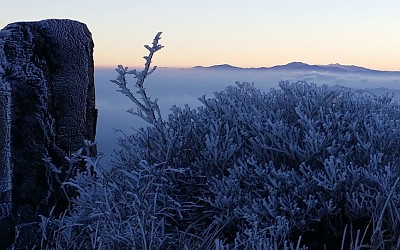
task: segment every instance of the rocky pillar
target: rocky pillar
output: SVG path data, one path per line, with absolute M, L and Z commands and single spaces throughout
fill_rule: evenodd
M 14 228 L 19 228 L 19 244 L 24 244 L 24 225 L 36 227 L 34 224 L 40 214 L 47 215 L 49 210 L 54 206 L 61 209 L 65 206 L 54 171 L 55 167 L 66 170 L 65 156 L 82 147 L 85 139 L 94 141 L 95 137 L 97 114 L 95 107 L 94 82 L 93 43 L 91 34 L 85 24 L 70 20 L 52 20 L 34 22 L 22 22 L 10 24 L 0 31 L 0 147 L 4 150 L 0 151 L 0 239 L 6 239 L 15 236 Z M 0 249 L 5 245 L 0 240 Z

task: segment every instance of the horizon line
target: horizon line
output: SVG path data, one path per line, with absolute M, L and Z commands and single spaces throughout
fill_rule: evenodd
M 215 64 L 203 65 L 197 64 L 199 65 L 187 66 L 166 66 L 154 65 L 158 68 L 181 69 L 207 68 L 209 68 L 221 66 L 230 67 L 240 69 L 270 69 L 274 67 L 281 66 L 285 66 L 296 63 L 300 63 L 305 65 L 308 66 L 330 66 L 334 67 L 336 65 L 340 66 L 355 67 L 362 68 L 373 71 L 388 72 L 400 72 L 400 69 L 395 70 L 391 69 L 384 69 L 370 68 L 366 66 L 362 66 L 353 64 L 343 64 L 335 62 L 336 63 L 322 64 L 310 64 L 305 62 L 297 61 L 292 61 L 285 64 L 277 64 L 270 66 L 250 66 L 248 67 L 236 66 L 232 64 L 226 63 Z M 117 68 L 118 65 L 113 66 L 109 65 L 101 65 L 103 64 L 97 65 L 95 63 L 94 67 L 97 68 L 102 68 L 113 69 Z M 143 68 L 143 65 L 139 66 L 128 66 L 124 65 L 122 66 L 127 67 L 131 69 L 139 69 Z

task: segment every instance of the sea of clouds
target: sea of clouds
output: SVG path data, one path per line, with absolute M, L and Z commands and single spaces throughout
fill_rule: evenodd
M 187 69 L 159 68 L 146 80 L 145 85 L 148 95 L 153 98 L 157 98 L 162 113 L 165 118 L 170 112 L 170 108 L 174 105 L 182 107 L 186 104 L 193 108 L 202 106 L 198 98 L 204 95 L 211 98 L 214 92 L 223 90 L 230 85 L 234 85 L 236 81 L 243 82 L 252 82 L 255 86 L 263 91 L 267 91 L 271 88 L 278 88 L 279 81 L 305 81 L 319 85 L 326 84 L 330 86 L 338 85 L 360 89 L 369 89 L 373 93 L 379 95 L 388 92 L 393 93 L 400 98 L 400 73 L 376 73 L 371 72 L 363 73 L 350 72 L 346 73 L 292 71 L 278 71 L 250 69 L 246 70 L 197 69 L 193 68 Z M 116 78 L 117 74 L 113 68 L 95 68 L 96 104 L 99 113 L 96 139 L 99 151 L 103 153 L 103 161 L 109 160 L 115 148 L 117 148 L 116 141 L 122 135 L 118 130 L 123 131 L 127 135 L 134 133 L 135 129 L 147 125 L 143 120 L 125 111 L 131 108 L 137 109 L 126 96 L 117 91 L 119 86 L 109 81 Z M 135 92 L 134 85 L 135 79 L 130 78 L 132 92 Z

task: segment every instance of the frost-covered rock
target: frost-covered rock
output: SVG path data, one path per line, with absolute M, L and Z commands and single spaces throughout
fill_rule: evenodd
M 86 25 L 76 21 L 51 19 L 37 22 L 22 22 L 10 24 L 0 31 L 0 145 L 1 149 L 0 154 L 0 228 L 7 228 L 11 216 L 13 224 L 29 223 L 37 220 L 39 214 L 48 214 L 49 208 L 60 204 L 61 191 L 55 177 L 54 166 L 66 169 L 65 156 L 82 147 L 85 139 L 93 141 L 95 136 L 97 113 L 95 106 L 95 94 L 93 74 L 93 43 L 91 34 Z M 0 238 L 7 237 L 0 231 Z

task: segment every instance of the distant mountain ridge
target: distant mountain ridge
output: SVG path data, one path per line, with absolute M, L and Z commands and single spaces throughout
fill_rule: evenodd
M 196 66 L 192 69 L 202 69 L 225 70 L 265 70 L 288 71 L 310 71 L 327 72 L 344 73 L 348 72 L 355 73 L 359 72 L 362 73 L 400 73 L 400 71 L 384 71 L 380 70 L 370 69 L 363 67 L 352 65 L 344 65 L 336 63 L 332 64 L 324 65 L 312 65 L 301 62 L 293 62 L 283 65 L 278 65 L 270 67 L 246 68 L 238 67 L 227 64 L 216 65 L 204 67 L 205 66 Z

